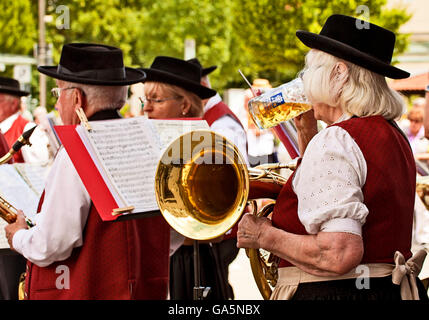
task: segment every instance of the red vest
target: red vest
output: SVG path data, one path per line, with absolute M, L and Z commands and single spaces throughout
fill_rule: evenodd
M 225 103 L 222 101 L 212 107 L 204 114 L 203 119 L 207 121 L 208 125 L 210 126 L 217 120 L 222 117 L 226 115 L 231 117 L 240 124 L 241 127 L 243 127 L 240 120 L 238 118 L 232 111 Z
M 55 300 L 64 299 L 83 300 L 144 299 L 161 300 L 167 298 L 168 288 L 170 229 L 162 216 L 143 218 L 119 222 L 102 222 L 94 206 L 92 206 L 84 231 L 83 237 L 84 241 L 81 247 L 73 249 L 71 256 L 66 260 L 53 263 L 47 267 L 39 267 L 28 261 L 25 292 L 27 299 L 38 300 Z M 61 277 L 65 276 L 64 265 L 69 269 L 69 289 L 57 289 L 57 281 L 61 286 L 65 283 Z M 43 199 L 43 195 L 39 207 L 40 209 Z
M 19 114 L 17 118 L 14 122 L 11 127 L 8 131 L 4 133 L 4 137 L 5 137 L 7 142 L 8 142 L 9 147 L 12 147 L 13 145 L 16 141 L 22 134 L 26 125 L 29 121 L 25 119 L 20 115 Z M 20 163 L 24 162 L 24 161 L 21 150 L 16 153 L 13 155 L 14 162 L 20 162 Z
M 411 243 L 414 205 L 415 198 L 416 176 L 415 162 L 410 147 L 401 133 L 380 116 L 355 118 L 336 124 L 346 130 L 356 142 L 362 152 L 367 164 L 367 178 L 363 188 L 364 202 L 370 212 L 362 229 L 362 234 L 364 246 L 364 253 L 361 263 L 393 263 L 393 258 L 395 251 L 400 251 L 407 260 L 411 255 Z M 300 221 L 297 213 L 298 199 L 292 188 L 292 175 L 279 194 L 273 213 L 273 225 L 288 232 L 305 235 L 307 233 Z M 282 260 L 279 266 L 284 267 L 292 265 L 287 261 Z
M 10 149 L 8 144 L 3 134 L 0 131 L 0 158 L 4 156 L 9 150 Z M 10 159 L 8 163 L 10 163 L 14 160 Z

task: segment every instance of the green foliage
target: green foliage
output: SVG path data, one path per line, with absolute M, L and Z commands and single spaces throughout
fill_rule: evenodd
M 296 30 L 301 29 L 318 33 L 326 19 L 333 13 L 340 13 L 357 16 L 356 8 L 360 5 L 366 5 L 370 10 L 370 21 L 381 25 L 397 33 L 400 26 L 410 18 L 404 8 L 384 9 L 386 0 L 237 0 L 55 0 L 47 0 L 46 14 L 53 17 L 52 22 L 46 22 L 46 41 L 53 44 L 53 62 L 57 65 L 63 44 L 70 42 L 91 42 L 108 44 L 120 47 L 123 51 L 126 65 L 136 67 L 149 67 L 155 57 L 161 55 L 184 58 L 184 40 L 188 38 L 196 39 L 196 55 L 204 66 L 218 65 L 218 69 L 211 75 L 212 86 L 218 90 L 232 86 L 247 87 L 236 70 L 241 69 L 251 80 L 257 77 L 267 78 L 275 85 L 288 81 L 302 68 L 304 56 L 308 49 L 298 41 L 295 35 Z M 19 0 L 1 0 L 0 5 L 2 16 L 0 23 L 0 52 L 9 53 L 32 54 L 33 46 L 37 41 L 37 1 Z M 63 12 L 58 10 L 61 6 L 66 6 L 70 14 L 70 29 L 59 29 Z M 401 53 L 407 48 L 407 35 L 398 35 L 395 54 Z M 48 89 L 55 84 L 49 79 Z M 38 83 L 36 73 L 34 83 Z
M 32 9 L 31 2 L 27 0 L 1 0 L 0 5 L 1 18 L 0 21 L 0 53 L 18 54 L 27 55 L 32 55 L 34 42 L 37 42 L 37 11 L 34 13 Z

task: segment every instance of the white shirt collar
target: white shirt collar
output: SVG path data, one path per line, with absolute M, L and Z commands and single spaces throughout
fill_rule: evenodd
M 341 122 L 349 119 L 352 118 L 352 115 L 347 113 L 343 113 L 333 124 L 339 123 Z
M 216 95 L 210 98 L 207 102 L 204 107 L 204 113 L 208 111 L 210 109 L 215 105 L 222 101 L 222 100 L 219 94 L 217 93 Z
M 2 133 L 6 133 L 11 127 L 15 121 L 18 117 L 19 116 L 19 112 L 16 113 L 10 116 L 4 120 L 0 123 L 0 129 Z

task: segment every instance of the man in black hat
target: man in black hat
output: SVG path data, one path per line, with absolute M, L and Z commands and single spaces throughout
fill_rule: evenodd
M 20 89 L 20 86 L 18 81 L 14 79 L 4 77 L 0 77 L 0 130 L 4 135 L 10 148 L 25 130 L 26 131 L 35 126 L 35 124 L 24 118 L 20 113 L 21 101 L 21 97 L 27 96 L 29 93 Z M 26 146 L 13 155 L 14 162 L 42 162 L 48 158 L 47 148 L 46 144 L 41 143 L 32 136 L 31 139 L 31 143 L 35 145 L 30 150 L 30 146 Z
M 102 221 L 64 148 L 59 150 L 47 180 L 34 227 L 28 230 L 20 214 L 17 222 L 6 227 L 6 235 L 10 245 L 28 259 L 26 276 L 25 297 L 31 299 L 166 299 L 168 284 L 168 241 L 164 238 L 168 231 L 168 226 L 162 217 L 155 217 L 111 223 L 106 223 Z M 57 98 L 56 107 L 65 125 L 77 125 L 80 121 L 75 111 L 82 110 L 90 121 L 120 118 L 118 111 L 126 101 L 127 93 L 127 85 L 143 81 L 146 77 L 144 72 L 124 66 L 121 49 L 105 45 L 78 43 L 64 45 L 58 66 L 39 66 L 38 71 L 54 78 L 58 87 L 51 90 Z
M 366 29 L 357 28 L 364 21 L 344 15 L 333 15 L 328 18 L 319 34 L 297 30 L 297 37 L 311 49 L 306 57 L 304 70 L 301 74 L 305 92 L 314 108 L 295 119 L 303 156 L 296 170 L 283 187 L 276 201 L 271 220 L 247 214 L 242 217 L 237 235 L 239 247 L 263 248 L 280 258 L 277 284 L 271 295 L 270 299 L 319 300 L 374 300 L 429 299 L 417 276 L 426 254 L 423 250 L 412 255 L 411 248 L 416 181 L 416 169 L 413 155 L 407 139 L 394 121 L 405 111 L 404 101 L 400 95 L 389 87 L 385 78 L 407 78 L 409 73 L 391 65 L 395 41 L 395 34 L 373 23 Z M 317 133 L 317 120 L 323 120 L 329 126 Z

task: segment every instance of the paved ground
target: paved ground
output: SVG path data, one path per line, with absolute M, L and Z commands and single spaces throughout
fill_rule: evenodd
M 235 300 L 261 300 L 262 297 L 256 285 L 251 269 L 249 260 L 247 257 L 244 249 L 240 249 L 239 253 L 236 259 L 230 264 L 229 269 L 229 276 L 230 282 L 234 290 Z

